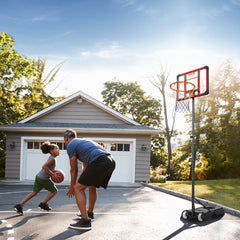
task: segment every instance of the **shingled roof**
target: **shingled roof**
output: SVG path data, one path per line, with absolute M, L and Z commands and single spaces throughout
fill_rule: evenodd
M 67 129 L 70 128 L 74 128 L 74 130 L 83 132 L 92 133 L 90 132 L 97 133 L 112 133 L 112 132 L 120 134 L 132 133 L 133 134 L 142 134 L 147 133 L 152 135 L 156 135 L 160 131 L 157 129 L 141 125 L 119 124 L 102 124 L 80 123 L 56 123 L 50 122 L 52 123 L 43 122 L 45 123 L 39 122 L 31 122 L 29 123 L 18 123 L 7 125 L 0 126 L 0 130 L 2 131 L 11 132 L 43 132 L 41 131 L 48 132 L 62 132 Z
M 62 132 L 68 128 L 72 128 L 77 131 L 84 133 L 107 133 L 130 134 L 148 134 L 153 136 L 159 133 L 159 129 L 154 128 L 142 125 L 138 123 L 126 116 L 116 111 L 93 98 L 82 92 L 78 90 L 78 92 L 50 106 L 37 113 L 18 122 L 13 124 L 5 125 L 0 126 L 0 130 L 6 132 Z M 35 120 L 65 105 L 80 97 L 117 118 L 122 120 L 126 124 L 115 124 L 93 123 L 72 123 L 50 122 L 35 122 Z

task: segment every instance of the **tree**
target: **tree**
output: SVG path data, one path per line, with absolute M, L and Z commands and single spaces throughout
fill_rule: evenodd
M 46 93 L 46 86 L 53 81 L 56 75 L 63 63 L 61 63 L 48 73 L 46 80 L 43 77 L 43 73 L 45 65 L 45 61 L 41 60 L 36 61 L 19 54 L 14 48 L 15 46 L 15 41 L 8 33 L 2 32 L 0 35 L 0 124 L 2 125 L 15 123 L 39 111 L 55 102 L 57 100 Z M 4 176 L 5 160 L 6 137 L 4 133 L 0 131 L 0 176 Z
M 60 63 L 50 70 L 48 74 L 44 78 L 44 74 L 46 66 L 46 60 L 44 59 L 39 58 L 35 63 L 37 66 L 38 72 L 35 79 L 32 80 L 22 89 L 26 91 L 26 92 L 22 99 L 23 99 L 24 103 L 24 108 L 25 116 L 27 116 L 34 113 L 39 111 L 55 102 L 57 99 L 51 97 L 51 93 L 60 85 L 57 85 L 48 95 L 45 91 L 49 85 L 53 82 L 54 82 L 56 76 L 59 71 L 64 63 L 64 61 Z M 62 98 L 60 96 L 60 98 L 58 100 Z
M 9 124 L 17 121 L 21 119 L 23 114 L 21 103 L 21 97 L 22 89 L 28 79 L 32 79 L 37 76 L 38 71 L 36 65 L 33 60 L 20 55 L 14 48 L 15 43 L 12 37 L 8 34 L 4 32 L 0 34 L 0 124 Z
M 160 129 L 162 126 L 161 122 L 162 120 L 161 113 L 162 107 L 159 101 L 149 96 L 145 96 L 145 93 L 136 82 L 132 82 L 124 83 L 120 81 L 115 77 L 112 82 L 107 82 L 104 84 L 105 88 L 102 92 L 103 100 L 104 103 L 120 113 L 130 116 L 133 120 L 139 123 L 147 126 L 156 127 Z M 158 134 L 158 135 L 152 138 L 151 155 L 151 165 L 155 167 L 164 162 L 165 158 L 164 149 L 164 140 L 162 134 Z
M 198 161 L 202 161 L 207 162 L 204 167 L 204 176 L 209 179 L 214 178 L 239 177 L 240 175 L 238 170 L 240 167 L 240 154 L 239 150 L 240 140 L 240 91 L 239 87 L 240 83 L 240 70 L 234 66 L 231 60 L 224 61 L 210 77 L 210 95 L 198 99 L 196 106 L 196 115 L 195 119 L 196 133 L 196 142 L 195 146 L 196 152 L 200 153 Z
M 148 126 L 156 127 L 160 128 L 162 119 L 161 112 L 162 108 L 159 101 L 149 96 L 145 96 L 145 93 L 136 82 L 132 82 L 124 83 L 114 78 L 113 81 L 104 83 L 105 89 L 102 91 L 103 101 L 106 105 L 121 113 L 129 116 L 135 121 L 141 124 Z
M 200 146 L 204 154 L 208 158 L 209 177 L 215 177 L 219 176 L 226 177 L 238 177 L 239 175 L 240 159 L 239 147 L 240 141 L 240 124 L 239 120 L 240 110 L 240 91 L 239 87 L 240 83 L 240 71 L 233 65 L 232 61 L 228 59 L 221 64 L 216 72 L 212 77 L 210 93 L 212 94 L 212 97 L 208 99 L 208 110 L 204 120 L 204 125 L 200 128 L 202 133 L 203 139 Z
M 169 178 L 171 178 L 171 167 L 172 153 L 171 140 L 174 135 L 174 131 L 175 115 L 173 117 L 173 122 L 171 128 L 169 125 L 168 113 L 167 108 L 167 102 L 166 89 L 166 85 L 168 81 L 168 78 L 169 74 L 161 67 L 160 73 L 155 76 L 151 76 L 150 80 L 153 85 L 160 91 L 162 97 L 163 105 L 164 116 L 165 126 L 165 133 L 167 142 L 168 158 L 168 162 L 167 171 L 169 175 Z

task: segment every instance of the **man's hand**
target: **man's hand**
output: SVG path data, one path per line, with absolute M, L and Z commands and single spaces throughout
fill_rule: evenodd
M 66 195 L 70 198 L 74 197 L 75 196 L 74 187 L 75 186 L 70 185 L 72 186 L 67 187 L 68 191 Z

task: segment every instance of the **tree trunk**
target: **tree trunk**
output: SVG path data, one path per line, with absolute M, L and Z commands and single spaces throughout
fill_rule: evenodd
M 166 99 L 165 92 L 163 89 L 162 94 L 163 99 L 164 113 L 165 124 L 166 130 L 165 128 L 166 132 L 167 143 L 168 153 L 168 161 L 167 172 L 169 176 L 170 180 L 171 178 L 170 174 L 171 164 L 172 156 L 171 139 L 171 134 L 169 129 L 168 120 L 167 108 L 166 103 Z

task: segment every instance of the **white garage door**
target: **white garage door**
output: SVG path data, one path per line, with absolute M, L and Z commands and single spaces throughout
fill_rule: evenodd
M 134 146 L 132 141 L 99 141 L 95 140 L 100 144 L 106 148 L 107 150 L 111 152 L 113 156 L 116 161 L 116 168 L 111 178 L 110 182 L 134 183 L 135 171 L 135 164 L 133 150 Z M 22 180 L 34 180 L 36 175 L 40 170 L 43 164 L 45 163 L 49 156 L 49 154 L 43 154 L 40 149 L 41 143 L 44 141 L 29 141 L 25 142 L 22 172 Z M 56 168 L 64 171 L 65 175 L 65 179 L 64 183 L 70 182 L 70 172 L 69 159 L 63 142 L 57 140 L 56 144 L 58 144 L 60 151 L 60 156 L 56 157 L 57 163 Z

